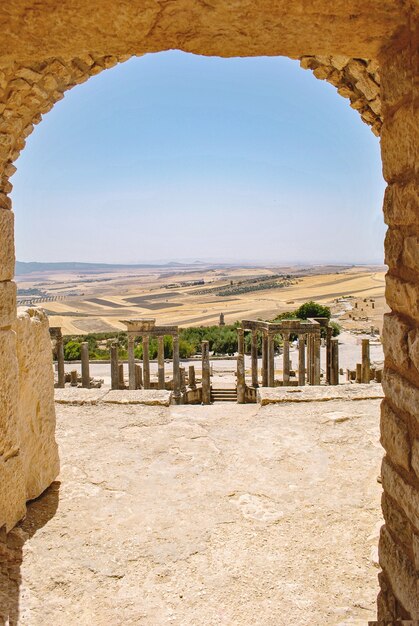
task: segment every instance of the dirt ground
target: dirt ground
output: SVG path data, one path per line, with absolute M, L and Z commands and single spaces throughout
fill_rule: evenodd
M 140 406 L 58 406 L 58 436 L 62 465 L 61 477 L 41 498 L 31 504 L 22 528 L 29 535 L 24 545 L 19 598 L 20 624 L 29 626 L 123 625 L 253 626 L 365 624 L 375 616 L 375 601 L 378 590 L 375 547 L 381 522 L 379 472 L 382 450 L 378 442 L 379 400 L 351 402 L 332 401 L 262 407 L 255 405 L 216 404 L 211 406 L 146 407 Z

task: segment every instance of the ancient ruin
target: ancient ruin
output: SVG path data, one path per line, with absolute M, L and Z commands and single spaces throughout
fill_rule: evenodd
M 312 70 L 317 78 L 329 81 L 381 138 L 383 173 L 387 186 L 384 202 L 384 215 L 388 230 L 385 243 L 386 262 L 388 266 L 386 296 L 391 312 L 385 316 L 383 337 L 386 357 L 383 385 L 385 394 L 381 417 L 381 441 L 385 450 L 382 471 L 384 525 L 380 533 L 379 554 L 381 591 L 377 603 L 378 619 L 385 623 L 419 618 L 419 595 L 417 581 L 419 566 L 419 414 L 419 254 L 417 172 L 417 118 L 418 4 L 412 0 L 373 0 L 367 3 L 354 0 L 332 3 L 321 0 L 272 3 L 265 0 L 257 3 L 241 2 L 192 3 L 187 0 L 172 3 L 148 2 L 117 3 L 105 1 L 61 3 L 25 1 L 0 5 L 0 20 L 3 36 L 0 41 L 0 292 L 0 425 L 1 439 L 0 476 L 0 526 L 9 532 L 25 515 L 26 500 L 40 495 L 59 473 L 54 431 L 53 391 L 49 337 L 45 321 L 29 312 L 17 317 L 14 275 L 14 220 L 10 195 L 15 163 L 30 133 L 66 91 L 104 70 L 133 56 L 172 48 L 207 55 L 232 56 L 281 55 L 300 60 L 302 67 Z M 310 351 L 316 377 L 316 345 Z

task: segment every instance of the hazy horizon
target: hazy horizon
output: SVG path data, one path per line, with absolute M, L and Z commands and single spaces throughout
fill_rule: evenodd
M 41 257 L 47 262 L 66 262 L 80 257 L 85 262 L 148 264 L 163 260 L 206 258 L 214 262 L 272 264 L 382 264 L 385 227 L 381 210 L 384 185 L 378 140 L 335 88 L 298 67 L 298 62 L 279 57 L 219 59 L 172 51 L 139 57 L 106 71 L 67 93 L 34 131 L 17 163 L 12 199 L 16 217 L 16 255 L 22 262 Z

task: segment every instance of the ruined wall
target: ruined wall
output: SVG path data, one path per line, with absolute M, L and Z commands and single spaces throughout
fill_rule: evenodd
M 419 135 L 417 97 L 418 41 L 412 20 L 411 29 L 399 37 L 396 44 L 384 51 L 381 60 L 382 95 L 384 120 L 382 131 L 382 148 L 383 172 L 388 185 L 385 195 L 384 214 L 388 229 L 385 245 L 386 261 L 389 267 L 386 285 L 386 299 L 393 311 L 385 316 L 383 334 L 385 365 L 383 384 L 386 397 L 382 404 L 381 421 L 381 440 L 386 452 L 382 468 L 383 499 L 382 504 L 385 521 L 380 537 L 379 558 L 383 571 L 380 575 L 381 592 L 378 603 L 379 619 L 392 621 L 396 618 L 419 618 L 419 588 L 418 584 L 419 562 L 419 233 L 418 158 L 418 143 Z
M 25 487 L 26 500 L 38 497 L 52 482 L 57 476 L 59 472 L 58 448 L 55 439 L 55 431 L 54 378 L 52 364 L 52 355 L 48 319 L 42 310 L 34 308 L 19 308 L 15 326 L 17 341 L 17 353 L 19 373 L 19 390 L 17 406 L 17 430 L 20 446 Z

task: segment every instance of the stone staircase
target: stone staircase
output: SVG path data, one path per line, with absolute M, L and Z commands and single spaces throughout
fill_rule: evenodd
M 237 402 L 237 388 L 221 388 L 217 389 L 213 388 L 211 390 L 211 402 Z

